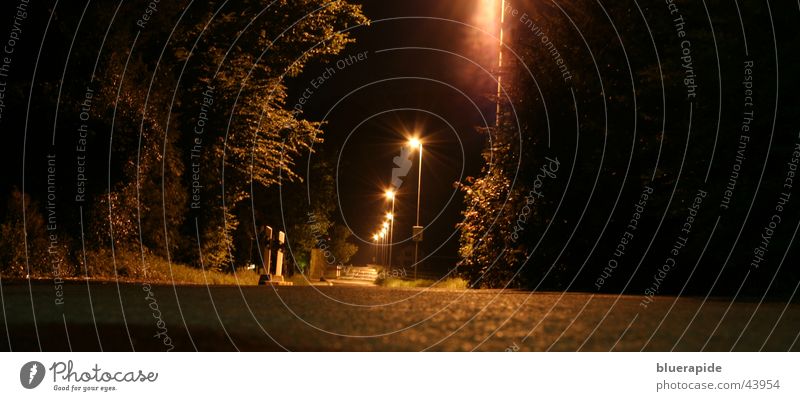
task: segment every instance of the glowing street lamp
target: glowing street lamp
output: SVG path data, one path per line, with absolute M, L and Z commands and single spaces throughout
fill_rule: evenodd
M 395 206 L 396 192 L 393 190 L 387 190 L 385 193 L 386 198 L 391 201 L 391 212 L 387 214 L 389 229 L 389 234 L 388 241 L 389 245 L 388 250 L 388 268 L 391 269 L 392 267 L 392 258 L 393 236 L 394 218 L 395 210 Z
M 372 237 L 374 244 L 374 255 L 373 262 L 377 264 L 378 262 L 378 258 L 379 244 L 380 238 L 379 234 L 374 234 Z
M 498 66 L 497 80 L 498 82 L 497 93 L 496 118 L 496 127 L 499 127 L 500 121 L 502 88 L 501 79 L 502 79 L 501 72 L 503 65 L 504 30 L 505 16 L 505 0 L 500 0 L 499 34 Z
M 380 264 L 381 266 L 385 266 L 386 258 L 386 237 L 387 229 L 383 227 L 379 235 L 380 241 Z
M 414 278 L 416 281 L 417 275 L 417 269 L 419 261 L 419 244 L 422 240 L 422 227 L 420 224 L 420 207 L 421 193 L 422 171 L 423 142 L 417 137 L 413 137 L 408 141 L 408 145 L 413 149 L 417 149 L 419 154 L 418 173 L 417 202 L 416 209 L 416 223 L 412 230 L 412 238 L 415 244 L 414 263 Z
M 506 0 L 480 0 L 479 8 L 476 15 L 478 23 L 487 31 L 494 33 L 499 31 L 499 41 L 494 43 L 499 44 L 497 60 L 497 92 L 496 115 L 496 126 L 499 126 L 501 109 L 502 83 L 501 70 L 504 64 L 503 50 L 504 44 L 504 30 L 506 6 Z

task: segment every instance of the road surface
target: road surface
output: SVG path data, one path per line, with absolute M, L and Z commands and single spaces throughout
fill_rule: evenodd
M 0 327 L 0 350 L 102 351 L 235 351 L 280 350 L 303 351 L 433 351 L 574 350 L 597 351 L 698 351 L 799 350 L 800 306 L 783 302 L 760 303 L 756 300 L 732 303 L 723 299 L 657 297 L 644 308 L 641 297 L 582 294 L 536 293 L 514 291 L 391 289 L 376 287 L 286 287 L 184 286 L 71 282 L 57 286 L 52 282 L 6 282 L 2 284 L 3 323 Z

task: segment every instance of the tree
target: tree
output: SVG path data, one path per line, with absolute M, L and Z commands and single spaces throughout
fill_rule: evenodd
M 25 276 L 29 274 L 33 276 L 38 276 L 54 274 L 61 275 L 61 272 L 54 272 L 50 271 L 53 266 L 60 266 L 60 260 L 66 255 L 63 248 L 53 249 L 54 254 L 50 255 L 48 251 L 48 237 L 45 229 L 46 225 L 38 203 L 31 200 L 29 196 L 15 188 L 10 193 L 5 217 L 0 226 L 0 272 L 7 276 Z M 51 263 L 54 259 L 57 263 Z
M 63 61 L 69 79 L 61 80 L 61 68 L 37 87 L 39 103 L 46 109 L 61 111 L 55 117 L 59 135 L 55 136 L 59 157 L 81 160 L 83 201 L 72 201 L 77 183 L 65 176 L 58 184 L 61 235 L 66 236 L 66 232 L 84 232 L 87 249 L 111 247 L 113 239 L 114 250 L 146 251 L 162 257 L 176 252 L 183 243 L 181 228 L 185 221 L 187 194 L 182 181 L 185 170 L 180 149 L 176 146 L 180 133 L 180 118 L 170 118 L 170 102 L 175 82 L 174 71 L 164 66 L 165 60 L 159 60 L 159 50 L 167 40 L 167 22 L 181 7 L 174 3 L 161 5 L 148 30 L 138 31 L 136 24 L 112 24 L 109 30 L 86 29 L 86 21 L 110 21 L 114 15 L 134 15 L 142 9 L 142 2 L 130 2 L 119 6 L 100 4 L 85 8 L 77 7 L 58 7 L 55 28 L 59 34 L 51 35 L 53 43 L 49 58 L 58 59 L 58 51 L 70 49 L 69 58 Z M 70 48 L 73 35 L 76 45 Z M 83 211 L 83 217 L 78 214 L 79 206 Z M 57 101 L 55 93 L 63 94 Z M 81 247 L 75 246 L 75 255 Z M 79 27 L 77 21 L 85 23 Z
M 322 60 L 339 53 L 351 40 L 345 29 L 367 22 L 359 7 L 343 1 L 306 0 L 291 1 L 271 2 L 267 8 L 259 1 L 242 1 L 217 9 L 222 2 L 209 2 L 191 11 L 191 20 L 196 22 L 182 35 L 175 53 L 179 60 L 187 63 L 186 81 L 190 82 L 184 103 L 184 114 L 193 118 L 192 125 L 198 124 L 198 105 L 203 104 L 204 93 L 213 88 L 213 104 L 209 105 L 202 138 L 203 153 L 194 161 L 202 163 L 204 189 L 202 195 L 201 232 L 203 253 L 211 267 L 218 268 L 231 263 L 234 247 L 231 238 L 239 224 L 237 209 L 251 194 L 251 185 L 273 188 L 300 178 L 295 171 L 295 159 L 321 140 L 320 124 L 303 119 L 286 106 L 285 78 L 297 76 L 309 60 Z
M 333 228 L 331 238 L 331 251 L 339 264 L 347 264 L 358 251 L 358 246 L 348 241 L 352 234 L 349 228 L 345 226 L 336 224 Z
M 71 79 L 62 81 L 60 74 L 44 79 L 46 83 L 37 87 L 38 99 L 50 101 L 47 111 L 60 100 L 58 149 L 75 149 L 75 132 L 85 124 L 88 153 L 75 156 L 86 157 L 86 243 L 89 248 L 105 248 L 113 245 L 115 250 L 142 251 L 213 269 L 229 269 L 236 263 L 237 237 L 250 238 L 258 229 L 250 224 L 248 233 L 237 229 L 242 219 L 253 220 L 254 213 L 246 202 L 255 193 L 263 193 L 273 211 L 279 210 L 280 194 L 289 190 L 287 185 L 299 180 L 303 170 L 294 161 L 322 139 L 321 123 L 308 121 L 286 107 L 285 79 L 298 75 L 309 60 L 323 60 L 341 51 L 351 40 L 345 29 L 367 22 L 359 7 L 343 1 L 302 0 L 269 2 L 251 0 L 161 4 L 144 29 L 135 24 L 113 24 L 109 32 L 77 28 L 83 8 L 60 7 L 57 27 L 64 35 L 54 35 L 58 49 L 69 49 L 72 32 L 78 32 L 75 43 L 104 44 L 102 48 L 95 46 L 75 46 L 68 62 Z M 122 4 L 89 6 L 83 19 L 109 21 L 116 15 L 137 14 L 144 3 L 136 1 Z M 287 224 L 301 232 L 310 211 L 330 225 L 331 201 L 303 208 L 304 203 L 291 202 L 303 214 L 292 212 Z M 83 93 L 93 93 L 86 122 L 73 118 L 85 110 Z M 59 193 L 71 193 L 75 187 L 61 179 Z M 78 232 L 78 212 L 75 204 L 73 227 Z M 281 221 L 280 216 L 271 216 L 270 223 Z M 70 94 L 57 100 L 53 93 Z M 310 239 L 301 237 L 305 250 Z M 301 199 L 299 190 L 289 196 Z
M 770 118 L 776 95 L 784 102 L 797 96 L 795 77 L 781 78 L 780 85 L 791 89 L 774 91 L 772 72 L 796 69 L 797 58 L 781 57 L 775 66 L 770 26 L 776 21 L 778 50 L 798 37 L 786 21 L 770 17 L 765 7 L 749 7 L 740 20 L 737 10 L 724 2 L 682 3 L 678 7 L 686 24 L 681 26 L 691 45 L 691 70 L 687 72 L 686 49 L 676 32 L 675 18 L 665 6 L 645 6 L 630 3 L 538 2 L 526 0 L 509 0 L 510 9 L 518 9 L 516 16 L 507 15 L 508 42 L 514 53 L 506 50 L 503 80 L 509 99 L 503 98 L 500 126 L 489 130 L 491 147 L 484 154 L 485 165 L 479 177 L 462 184 L 466 200 L 461 235 L 462 270 L 477 285 L 598 291 L 595 282 L 614 253 L 644 187 L 654 189 L 636 232 L 601 291 L 643 292 L 653 281 L 653 275 L 669 255 L 699 188 L 710 193 L 705 209 L 695 217 L 689 245 L 681 251 L 681 269 L 673 269 L 661 292 L 680 291 L 707 293 L 719 275 L 723 290 L 736 289 L 745 279 L 753 241 L 774 201 L 767 194 L 779 194 L 778 180 L 758 181 L 762 165 L 767 167 L 765 177 L 782 175 L 780 163 L 767 162 L 768 158 L 785 159 L 794 138 L 753 136 L 747 152 L 749 171 L 742 170 L 737 192 L 738 204 L 720 213 L 714 203 L 724 192 L 739 141 L 731 137 L 741 130 L 743 65 L 749 58 L 758 61 L 753 80 L 764 83 L 752 100 L 765 118 L 754 132 L 771 132 Z M 543 185 L 545 196 L 529 206 L 526 197 L 535 185 L 535 178 L 547 159 L 558 157 L 563 171 Z M 693 272 L 690 267 L 701 253 L 733 255 L 724 271 L 722 262 Z M 747 289 L 756 293 L 768 283 L 774 272 L 766 269 L 747 277 Z M 787 249 L 791 235 L 783 232 L 770 246 Z M 720 221 L 707 250 L 703 248 L 719 217 Z M 746 31 L 750 52 L 746 55 L 742 25 Z M 691 82 L 700 84 L 695 95 L 689 96 Z M 742 223 L 752 227 L 737 240 Z M 750 199 L 764 201 L 750 211 Z M 778 126 L 792 119 L 777 118 Z

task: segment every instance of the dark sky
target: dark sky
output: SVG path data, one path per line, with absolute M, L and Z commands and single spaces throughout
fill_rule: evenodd
M 421 224 L 426 226 L 424 253 L 430 257 L 427 267 L 452 266 L 457 250 L 458 236 L 455 230 L 462 207 L 462 197 L 452 184 L 479 172 L 482 160 L 479 154 L 486 138 L 475 129 L 494 120 L 494 107 L 489 95 L 493 88 L 492 80 L 482 68 L 490 70 L 491 51 L 479 53 L 473 44 L 480 34 L 464 24 L 472 24 L 478 1 L 413 1 L 393 2 L 363 1 L 365 14 L 372 20 L 371 25 L 352 31 L 357 43 L 348 47 L 338 59 L 347 59 L 353 55 L 363 54 L 362 60 L 346 67 L 317 64 L 309 67 L 303 76 L 290 82 L 295 99 L 308 87 L 314 92 L 304 110 L 308 119 L 327 119 L 325 152 L 338 155 L 337 182 L 342 221 L 346 222 L 355 234 L 368 241 L 388 207 L 382 196 L 392 177 L 393 161 L 409 133 L 419 132 L 424 139 L 423 175 Z M 403 182 L 396 204 L 395 240 L 408 244 L 415 213 L 417 158 L 412 155 L 415 164 Z M 318 90 L 311 85 L 310 80 L 323 74 L 329 66 L 336 72 Z M 372 253 L 372 247 L 360 242 L 361 250 L 354 262 L 366 263 Z M 312 176 L 309 185 L 313 191 L 314 181 Z

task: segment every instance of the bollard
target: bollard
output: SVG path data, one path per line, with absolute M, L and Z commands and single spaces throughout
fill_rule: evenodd
M 279 231 L 277 235 L 276 242 L 276 249 L 277 251 L 275 269 L 275 274 L 272 278 L 273 281 L 283 281 L 282 272 L 283 262 L 284 256 L 285 234 L 283 231 Z
M 264 244 L 261 255 L 262 259 L 262 267 L 264 275 L 269 275 L 271 270 L 272 249 L 273 249 L 271 242 L 272 242 L 273 230 L 270 226 L 264 226 L 264 239 L 263 244 Z
M 274 232 L 271 227 L 265 225 L 265 232 L 267 239 L 262 256 L 262 264 L 264 271 L 259 277 L 258 285 L 267 285 L 290 286 L 294 283 L 290 281 L 284 281 L 282 276 L 284 255 L 284 248 L 286 240 L 286 234 L 279 230 L 272 238 Z M 274 274 L 271 274 L 271 261 L 273 251 L 275 251 L 275 267 Z

